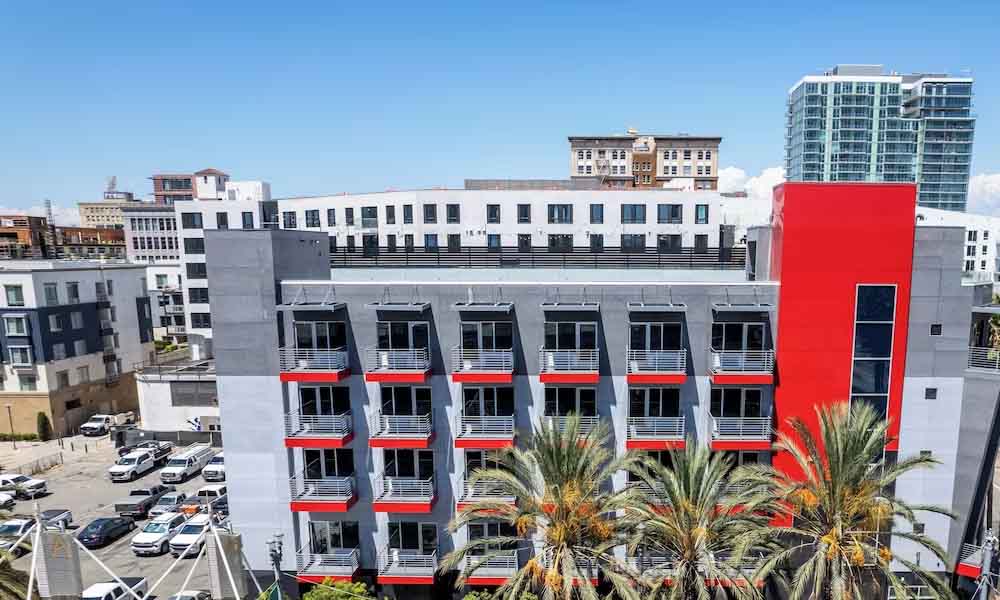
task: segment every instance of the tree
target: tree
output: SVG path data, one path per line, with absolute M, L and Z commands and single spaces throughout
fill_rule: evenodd
M 496 591 L 497 600 L 520 600 L 527 591 L 536 594 L 544 600 L 578 598 L 585 600 L 597 600 L 597 593 L 591 581 L 600 569 L 622 600 L 638 600 L 639 595 L 623 564 L 614 556 L 613 549 L 627 541 L 635 520 L 612 517 L 629 513 L 644 499 L 642 493 L 633 487 L 612 492 L 610 484 L 613 475 L 620 470 L 637 470 L 639 458 L 632 451 L 616 458 L 612 451 L 607 427 L 603 423 L 586 434 L 581 430 L 579 417 L 574 415 L 563 426 L 544 424 L 535 429 L 529 449 L 505 448 L 496 453 L 497 468 L 478 469 L 470 475 L 470 482 L 490 482 L 501 495 L 514 498 L 516 502 L 480 501 L 462 509 L 449 526 L 454 531 L 476 520 L 491 519 L 507 525 L 513 530 L 511 534 L 472 540 L 445 556 L 439 570 L 461 569 L 455 585 L 461 587 L 488 558 L 504 555 L 530 536 L 535 538 L 534 555 Z M 526 553 L 529 549 L 522 546 L 518 550 Z
M 37 431 L 39 440 L 44 442 L 52 439 L 52 428 L 48 417 L 45 412 L 39 411 L 37 414 Z
M 302 596 L 303 600 L 362 600 L 366 598 L 375 600 L 375 597 L 363 582 L 335 581 L 327 578 L 321 584 L 315 585 Z
M 13 567 L 12 562 L 14 558 L 13 555 L 7 552 L 0 551 L 0 600 L 24 600 L 26 596 L 29 574 Z M 37 589 L 32 598 L 38 598 Z
M 884 455 L 888 426 L 887 420 L 866 403 L 856 402 L 850 407 L 843 403 L 817 409 L 819 428 L 818 436 L 800 419 L 790 419 L 791 433 L 780 433 L 775 449 L 790 454 L 798 473 L 783 473 L 770 467 L 758 466 L 750 477 L 763 487 L 770 487 L 776 499 L 786 506 L 791 518 L 791 526 L 771 528 L 771 535 L 785 546 L 767 557 L 757 575 L 762 577 L 795 558 L 796 572 L 790 583 L 789 599 L 853 600 L 872 596 L 872 588 L 881 588 L 883 580 L 902 600 L 914 598 L 902 580 L 893 573 L 890 565 L 893 560 L 906 567 L 927 589 L 933 598 L 951 599 L 955 597 L 944 581 L 918 564 L 892 553 L 887 542 L 897 538 L 928 551 L 947 565 L 946 552 L 939 544 L 914 528 L 918 513 L 950 514 L 942 508 L 925 505 L 910 505 L 892 494 L 893 485 L 900 477 L 917 469 L 930 468 L 939 462 L 928 456 L 901 457 L 894 463 L 887 462 Z

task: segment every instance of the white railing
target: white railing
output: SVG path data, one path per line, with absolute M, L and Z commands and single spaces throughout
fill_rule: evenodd
M 368 348 L 365 353 L 365 372 L 388 371 L 415 371 L 422 372 L 430 369 L 430 358 L 428 349 L 424 348 L 412 349 L 386 349 Z
M 685 434 L 685 417 L 628 417 L 627 422 L 627 439 L 683 439 Z
M 490 553 L 490 556 L 476 555 L 466 555 L 463 559 L 460 567 L 463 571 L 475 568 L 471 575 L 480 577 L 497 576 L 508 576 L 513 574 L 518 568 L 518 563 L 516 550 L 511 550 L 500 553 Z
M 772 374 L 774 367 L 774 350 L 721 350 L 711 349 L 710 368 L 713 373 L 759 373 Z
M 599 370 L 599 350 L 595 349 L 552 350 L 543 348 L 539 348 L 539 364 L 540 372 L 595 372 Z
M 383 476 L 375 481 L 375 494 L 377 499 L 395 499 L 405 501 L 430 501 L 434 495 L 434 478 L 422 479 L 411 477 L 395 477 Z
M 316 553 L 299 549 L 296 553 L 296 570 L 300 573 L 320 575 L 330 574 L 335 575 L 345 575 L 352 574 L 359 569 L 359 552 L 358 548 L 350 549 L 331 548 L 326 553 Z
M 575 562 L 579 572 L 591 579 L 597 578 L 598 569 L 596 561 L 584 558 L 577 558 Z M 536 556 L 540 555 L 542 566 L 546 569 L 552 568 L 553 559 L 551 551 L 542 551 L 536 547 Z
M 627 349 L 627 373 L 686 373 L 687 355 L 686 350 L 637 350 Z
M 347 500 L 353 497 L 355 493 L 355 481 L 353 476 L 320 478 L 307 478 L 304 473 L 300 473 L 290 478 L 290 490 L 292 500 L 314 500 L 321 501 L 334 499 Z
M 410 550 L 387 548 L 378 554 L 378 571 L 380 575 L 399 576 L 432 576 L 437 568 L 437 551 L 428 554 L 424 554 L 417 550 Z
M 599 423 L 599 417 L 593 416 L 581 416 L 579 419 L 579 435 L 587 435 L 597 427 Z M 568 427 L 571 416 L 543 416 L 544 422 L 550 427 L 556 428 L 560 431 L 565 431 Z
M 372 415 L 369 422 L 369 436 L 374 437 L 407 437 L 422 438 L 429 437 L 432 432 L 432 413 L 421 415 L 384 415 L 379 411 Z
M 184 326 L 171 325 L 166 327 L 166 331 L 168 335 L 183 335 L 186 331 L 186 327 Z
M 327 349 L 305 349 L 286 347 L 279 349 L 279 367 L 281 371 L 341 371 L 348 368 L 348 355 L 345 348 Z
M 1000 350 L 987 347 L 969 347 L 968 352 L 968 368 L 981 369 L 993 371 L 1000 371 Z
M 665 576 L 674 571 L 676 559 L 665 555 L 656 555 L 644 554 L 640 556 L 631 556 L 626 558 L 626 564 L 632 569 L 641 573 L 645 573 L 650 575 L 656 574 Z
M 720 417 L 712 416 L 712 438 L 718 440 L 770 440 L 772 432 L 772 419 L 768 417 Z
M 507 373 L 513 371 L 513 350 L 503 350 L 465 349 L 456 346 L 452 350 L 452 372 L 496 372 Z
M 514 416 L 474 416 L 458 415 L 456 419 L 456 425 L 455 438 L 499 438 L 514 438 Z
M 303 414 L 299 412 L 294 412 L 285 415 L 285 431 L 286 437 L 344 437 L 350 434 L 353 428 L 351 412 L 347 412 L 339 415 L 317 415 Z
M 981 546 L 970 544 L 963 544 L 960 550 L 958 563 L 981 568 L 983 559 L 983 547 Z
M 462 490 L 461 501 L 466 502 L 473 502 L 483 500 L 490 500 L 514 502 L 515 497 L 505 493 L 503 489 L 498 482 L 489 480 L 480 480 L 474 482 L 464 479 L 462 483 Z
M 171 304 L 163 307 L 166 314 L 183 314 L 185 309 L 183 305 L 179 305 Z
M 663 503 L 668 502 L 665 485 L 663 482 L 658 481 L 651 484 L 644 481 L 639 481 L 637 482 L 629 482 L 628 485 L 639 489 L 645 492 L 645 494 L 653 498 L 656 503 Z

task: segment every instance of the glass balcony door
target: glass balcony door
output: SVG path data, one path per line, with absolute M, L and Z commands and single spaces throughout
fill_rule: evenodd
M 545 334 L 545 350 L 592 350 L 597 348 L 597 323 L 591 322 L 546 322 L 544 326 Z
M 712 323 L 712 348 L 716 350 L 741 351 L 763 350 L 765 342 L 764 323 Z
M 467 477 L 471 475 L 476 469 L 497 469 L 502 468 L 490 451 L 480 450 L 465 450 L 465 472 Z
M 630 350 L 648 350 L 652 351 L 665 350 L 680 350 L 682 346 L 682 328 L 680 323 L 631 323 L 630 327 L 629 346 Z
M 762 417 L 762 408 L 761 391 L 757 389 L 727 388 L 713 388 L 711 394 L 711 414 L 716 417 L 726 417 L 757 418 Z
M 336 477 L 345 477 L 352 476 L 355 472 L 353 450 L 344 448 L 337 449 L 305 449 L 303 454 L 305 462 L 305 474 L 307 479 L 320 479 Z
M 413 388 L 406 386 L 381 386 L 381 410 L 383 416 L 423 416 L 431 413 L 431 388 L 421 387 Z
M 345 387 L 323 386 L 305 386 L 300 388 L 300 397 L 299 402 L 300 414 L 312 416 L 327 415 L 340 415 L 350 412 L 349 388 Z
M 296 348 L 312 350 L 333 350 L 345 347 L 347 343 L 346 328 L 345 322 L 295 322 L 293 325 L 296 337 Z
M 429 450 L 401 449 L 386 449 L 384 454 L 385 460 L 385 477 L 414 478 L 425 480 L 432 478 L 434 472 L 433 457 L 433 451 Z
M 468 526 L 468 536 L 470 541 L 487 538 L 506 537 L 516 537 L 516 530 L 512 525 L 505 523 L 490 521 L 471 523 Z M 508 545 L 502 546 L 498 544 L 491 544 L 489 545 L 476 547 L 470 550 L 469 554 L 476 556 L 481 556 L 507 549 L 513 549 L 514 545 Z
M 322 554 L 327 554 L 336 549 L 353 549 L 359 547 L 359 530 L 357 522 L 347 521 L 309 521 L 309 545 L 311 553 Z
M 629 417 L 680 417 L 680 403 L 679 388 L 629 388 Z
M 463 387 L 463 416 L 512 416 L 514 409 L 514 392 L 512 387 Z
M 513 339 L 513 327 L 511 322 L 461 322 L 462 350 L 511 350 Z
M 592 388 L 558 387 L 547 387 L 545 391 L 545 416 L 567 416 L 571 414 L 575 414 L 586 417 L 597 417 L 596 402 L 596 390 Z
M 379 350 L 394 350 L 425 349 L 429 347 L 429 324 L 425 322 L 381 322 L 376 323 L 377 331 L 377 346 Z
M 429 555 L 434 553 L 437 549 L 437 526 L 432 523 L 398 522 L 391 520 L 388 524 L 390 549 L 414 551 L 420 554 Z

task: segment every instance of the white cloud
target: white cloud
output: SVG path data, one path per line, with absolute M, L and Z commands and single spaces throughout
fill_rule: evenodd
M 758 176 L 748 176 L 745 170 L 735 167 L 724 167 L 719 172 L 719 191 L 727 192 L 746 191 L 750 200 L 771 202 L 772 196 L 772 190 L 774 186 L 784 181 L 784 170 L 781 166 L 765 168 Z
M 53 216 L 56 225 L 63 226 L 80 226 L 80 217 L 78 209 L 75 207 L 71 208 L 53 205 Z M 37 205 L 26 208 L 13 208 L 0 206 L 0 214 L 7 215 L 21 215 L 26 214 L 30 216 L 46 216 L 46 210 L 44 206 Z
M 970 178 L 967 208 L 967 212 L 977 214 L 1000 216 L 1000 173 L 974 175 Z

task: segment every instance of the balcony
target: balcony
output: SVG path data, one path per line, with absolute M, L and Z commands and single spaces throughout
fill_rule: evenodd
M 982 574 L 983 552 L 983 547 L 971 544 L 963 544 L 960 550 L 955 572 L 956 574 L 974 579 L 978 578 Z
M 598 565 L 593 561 L 583 558 L 576 558 L 576 566 L 578 571 L 590 580 L 590 583 L 595 587 L 598 583 Z M 553 559 L 551 553 L 542 551 L 536 547 L 536 556 L 540 555 L 542 567 L 547 570 L 552 567 Z M 578 581 L 574 580 L 572 585 L 578 585 Z
M 354 476 L 318 478 L 309 478 L 301 472 L 289 479 L 290 489 L 290 507 L 293 512 L 346 512 L 357 501 L 357 494 Z
M 369 446 L 384 448 L 413 448 L 420 449 L 429 448 L 434 437 L 432 413 L 421 415 L 385 415 L 378 411 L 371 416 L 369 423 Z
M 472 586 L 501 586 L 518 570 L 518 562 L 516 549 L 507 551 L 495 552 L 487 556 L 466 555 L 460 566 L 461 571 L 466 571 L 475 567 L 468 577 L 466 584 Z
M 723 350 L 711 349 L 710 354 L 710 361 L 709 366 L 711 382 L 715 384 L 733 384 L 766 385 L 773 384 L 774 360 L 774 350 Z
M 685 417 L 629 417 L 627 421 L 626 448 L 655 450 L 660 449 L 677 449 L 685 447 Z
M 581 416 L 579 419 L 579 434 L 584 437 L 597 428 L 600 418 L 596 416 Z M 543 421 L 545 424 L 560 431 L 567 431 L 571 416 L 544 416 Z
M 169 335 L 186 335 L 186 326 L 171 325 L 166 327 L 166 333 Z
M 639 556 L 630 556 L 626 558 L 626 564 L 632 569 L 640 573 L 651 575 L 655 574 L 661 576 L 666 580 L 672 577 L 675 570 L 676 557 L 657 554 L 643 554 Z
M 456 448 L 495 449 L 512 446 L 515 435 L 514 416 L 474 416 L 458 415 L 456 419 L 454 438 Z
M 970 346 L 968 350 L 968 359 L 967 368 L 978 371 L 991 373 L 1000 374 L 1000 350 L 988 347 L 974 347 Z
M 299 412 L 293 412 L 285 415 L 285 446 L 289 448 L 342 448 L 354 438 L 352 415 L 348 412 L 338 415 L 321 415 L 303 414 Z
M 711 416 L 711 423 L 712 428 L 711 437 L 711 448 L 715 450 L 767 450 L 771 449 L 772 427 L 772 417 L 723 417 Z
M 629 384 L 682 384 L 686 381 L 687 359 L 687 350 L 638 350 L 626 349 L 626 379 Z
M 464 349 L 456 346 L 452 350 L 452 381 L 458 383 L 511 383 L 513 379 L 513 350 L 503 350 Z
M 430 513 L 436 500 L 433 478 L 421 479 L 414 477 L 393 477 L 383 476 L 376 480 L 374 488 L 375 498 L 373 502 L 373 511 L 378 512 L 405 513 Z
M 461 494 L 457 503 L 457 509 L 461 510 L 475 503 L 484 501 L 493 502 L 501 502 L 509 504 L 513 504 L 515 500 L 514 496 L 507 495 L 503 492 L 498 482 L 491 480 L 481 480 L 473 482 L 467 479 L 462 480 Z
M 427 348 L 407 349 L 386 349 L 368 348 L 365 353 L 365 381 L 370 382 L 399 383 L 426 383 L 430 372 L 431 364 L 429 352 Z
M 359 552 L 358 548 L 350 549 L 331 548 L 325 553 L 315 553 L 300 549 L 296 552 L 296 569 L 299 580 L 311 583 L 321 583 L 328 578 L 334 581 L 351 581 L 359 568 Z
M 551 350 L 543 347 L 539 349 L 539 378 L 542 383 L 595 384 L 599 382 L 599 349 Z
M 399 585 L 432 585 L 438 564 L 436 551 L 428 554 L 422 553 L 418 550 L 410 550 L 387 548 L 378 554 L 378 567 L 377 582 L 384 585 L 388 584 Z
M 338 382 L 350 375 L 348 355 L 345 348 L 327 349 L 302 349 L 301 348 L 279 348 L 279 360 L 280 380 L 288 382 Z
M 176 315 L 184 314 L 185 310 L 184 305 L 170 304 L 163 307 L 165 314 Z

